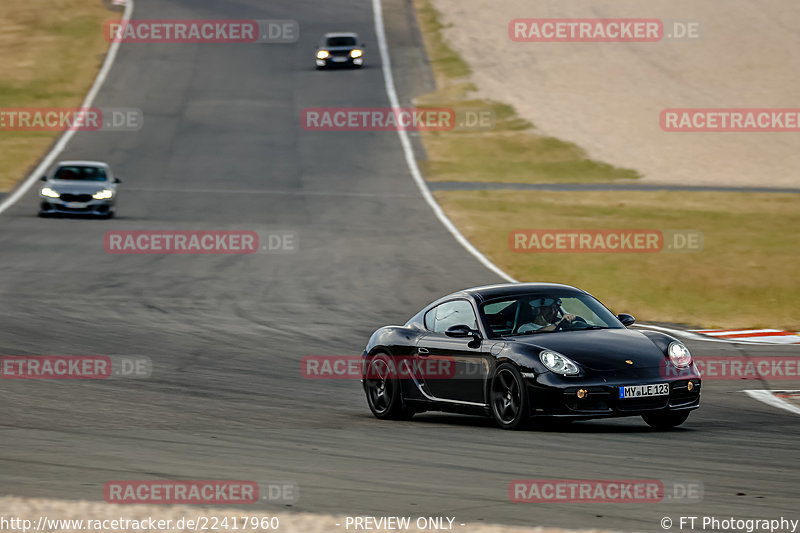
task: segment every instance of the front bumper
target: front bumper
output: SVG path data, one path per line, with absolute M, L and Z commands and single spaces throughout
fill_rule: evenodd
M 86 202 L 66 202 L 60 199 L 41 197 L 40 210 L 40 214 L 78 214 L 103 216 L 113 212 L 115 208 L 115 204 L 114 199 L 100 200 L 93 200 Z
M 355 59 L 348 56 L 331 56 L 325 59 L 316 59 L 316 67 L 334 67 L 363 66 L 364 62 L 363 56 Z
M 528 375 L 525 380 L 529 396 L 532 416 L 549 416 L 563 418 L 595 418 L 629 416 L 634 416 L 656 412 L 670 412 L 692 410 L 699 407 L 702 382 L 699 375 L 688 375 L 676 380 L 659 376 L 605 376 L 581 377 L 570 379 L 547 372 L 534 376 Z M 619 388 L 625 386 L 655 384 L 669 382 L 670 393 L 666 395 L 624 399 L 619 397 Z M 579 398 L 577 392 L 583 388 L 586 392 L 585 397 Z

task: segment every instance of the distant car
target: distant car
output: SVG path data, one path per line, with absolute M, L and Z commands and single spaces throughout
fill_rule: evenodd
M 318 70 L 331 66 L 351 66 L 357 68 L 361 68 L 364 64 L 364 45 L 359 42 L 359 38 L 357 33 L 328 33 L 323 36 L 316 50 L 316 66 Z
M 688 349 L 678 340 L 660 332 L 629 330 L 635 319 L 629 314 L 614 315 L 588 292 L 566 285 L 543 283 L 527 283 L 479 287 L 456 292 L 429 304 L 402 326 L 388 326 L 378 329 L 371 337 L 363 354 L 362 382 L 370 409 L 378 419 L 404 419 L 423 411 L 445 411 L 492 416 L 502 429 L 519 429 L 531 421 L 546 419 L 564 421 L 640 415 L 648 425 L 658 429 L 672 428 L 683 423 L 700 402 L 701 379 Z
M 44 182 L 39 190 L 40 204 L 39 216 L 54 214 L 75 214 L 92 215 L 110 218 L 115 215 L 117 195 L 117 186 L 122 180 L 114 176 L 108 164 L 95 161 L 63 161 L 57 165 L 51 177 L 43 176 L 40 180 Z

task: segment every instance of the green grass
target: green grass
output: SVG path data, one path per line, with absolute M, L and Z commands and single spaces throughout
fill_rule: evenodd
M 743 193 L 627 192 L 454 191 L 436 193 L 436 198 L 467 238 L 504 270 L 520 281 L 551 281 L 576 285 L 594 294 L 617 312 L 630 312 L 641 320 L 669 322 L 708 327 L 768 327 L 800 331 L 800 314 L 797 303 L 800 299 L 800 263 L 797 259 L 800 248 L 800 235 L 791 229 L 800 226 L 800 195 Z M 703 251 L 692 253 L 515 253 L 509 249 L 509 234 L 513 229 L 625 229 L 698 230 L 704 234 Z
M 574 182 L 607 182 L 618 179 L 634 179 L 639 176 L 635 171 L 619 168 L 587 158 L 584 152 L 577 146 L 552 137 L 546 137 L 529 134 L 508 134 L 501 130 L 487 134 L 460 134 L 431 132 L 423 136 L 429 160 L 419 162 L 421 169 L 429 181 L 478 181 L 535 183 Z
M 432 64 L 435 64 L 436 74 L 451 79 L 466 78 L 472 72 L 469 66 L 448 46 L 443 37 L 441 30 L 446 27 L 441 23 L 439 13 L 428 0 L 415 0 L 418 25 L 423 31 L 427 46 L 428 56 Z

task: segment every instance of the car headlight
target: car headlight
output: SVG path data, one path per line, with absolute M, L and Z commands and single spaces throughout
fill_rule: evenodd
M 329 52 L 324 50 L 319 50 L 316 55 L 317 59 L 325 59 L 329 57 Z
M 42 196 L 53 198 L 59 198 L 60 194 L 52 189 L 48 187 L 43 187 L 40 192 Z
M 353 49 L 355 50 L 351 50 L 350 54 L 351 58 L 358 58 L 362 56 L 363 52 L 364 51 L 357 49 Z
M 540 353 L 540 360 L 548 369 L 554 373 L 565 375 L 574 375 L 579 373 L 579 368 L 572 360 L 556 352 L 548 350 L 545 350 Z
M 98 192 L 92 195 L 92 198 L 98 200 L 102 200 L 112 198 L 114 194 L 114 191 L 107 189 Z
M 688 368 L 692 363 L 692 357 L 689 350 L 681 342 L 674 341 L 669 346 L 667 351 L 671 362 L 677 368 Z

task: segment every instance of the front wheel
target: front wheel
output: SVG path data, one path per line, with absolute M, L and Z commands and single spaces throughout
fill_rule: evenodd
M 365 390 L 369 407 L 375 417 L 379 419 L 408 420 L 415 412 L 404 405 L 399 381 L 392 370 L 394 366 L 390 357 L 384 354 L 379 354 L 369 360 L 365 381 Z
M 524 429 L 528 421 L 528 400 L 522 376 L 514 365 L 507 363 L 503 363 L 497 367 L 491 382 L 490 397 L 492 414 L 497 424 L 503 429 L 514 430 Z
M 668 413 L 648 414 L 642 415 L 643 420 L 650 426 L 658 430 L 664 430 L 673 428 L 678 426 L 685 422 L 689 415 L 689 412 L 683 412 L 681 413 Z

